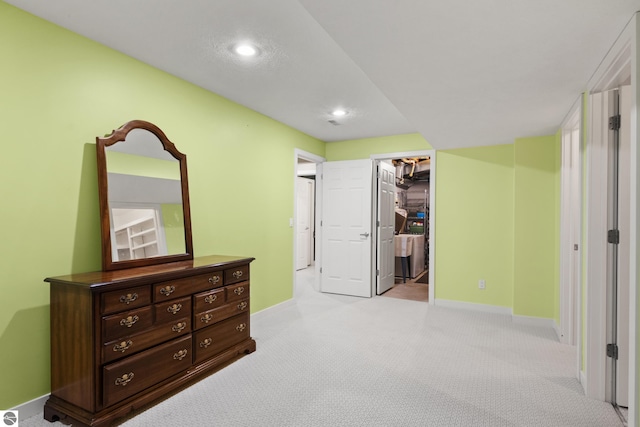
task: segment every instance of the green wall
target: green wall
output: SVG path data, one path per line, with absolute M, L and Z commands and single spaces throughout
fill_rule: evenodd
M 435 299 L 447 300 L 501 307 L 512 311 L 514 315 L 559 319 L 559 182 L 560 148 L 558 135 L 517 139 L 514 144 L 436 151 L 435 253 Z M 349 160 L 367 158 L 372 154 L 400 152 L 432 148 L 418 134 L 344 141 L 339 144 L 327 143 L 326 156 L 328 160 Z M 477 287 L 480 279 L 486 280 L 486 287 L 483 291 Z
M 108 173 L 114 173 L 157 178 L 179 180 L 181 179 L 180 172 L 180 165 L 177 160 L 173 161 L 113 151 L 105 150 L 106 156 L 107 169 Z
M 161 213 L 165 236 L 167 253 L 170 254 L 186 253 L 184 237 L 185 236 L 184 225 L 183 204 L 161 204 Z
M 252 267 L 252 310 L 258 311 L 292 297 L 293 235 L 288 223 L 293 214 L 294 148 L 325 156 L 325 144 L 273 120 L 82 37 L 0 2 L 0 55 L 3 60 L 0 69 L 0 122 L 3 132 L 3 154 L 0 158 L 3 206 L 0 210 L 0 223 L 5 224 L 0 245 L 0 265 L 3 308 L 0 312 L 0 347 L 3 351 L 0 366 L 0 409 L 6 409 L 49 393 L 49 292 L 44 277 L 101 269 L 95 140 L 135 118 L 157 124 L 188 158 L 188 166 L 195 255 L 224 254 L 256 257 Z
M 360 139 L 326 144 L 326 153 L 325 157 L 328 161 L 347 160 L 352 160 L 368 158 L 374 154 L 380 154 L 431 150 L 432 146 L 419 134 L 406 134 L 402 135 Z
M 544 137 L 524 138 L 515 140 L 514 171 L 515 182 L 514 201 L 514 289 L 513 312 L 518 315 L 549 318 L 556 318 L 559 292 L 559 272 L 558 268 L 559 252 L 559 204 L 557 180 L 559 176 L 559 167 L 556 135 Z
M 436 158 L 436 182 L 435 221 L 436 225 L 435 262 L 435 298 L 511 308 L 513 299 L 514 233 L 514 145 L 498 145 L 496 146 L 438 151 Z M 483 291 L 477 286 L 480 279 L 486 280 L 486 287 Z
M 560 294 L 561 290 L 560 281 L 560 253 L 561 217 L 560 213 L 561 199 L 561 180 L 562 158 L 562 131 L 560 128 L 555 136 L 555 152 L 556 174 L 554 182 L 555 192 L 556 193 L 555 202 L 557 206 L 555 224 L 556 241 L 555 248 L 556 255 L 554 269 L 555 271 L 554 276 L 555 280 L 554 289 L 555 300 L 554 313 L 553 317 L 557 325 L 561 325 L 560 314 L 561 310 L 560 303 Z

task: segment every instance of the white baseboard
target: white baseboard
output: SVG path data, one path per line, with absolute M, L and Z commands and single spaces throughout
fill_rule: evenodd
M 513 315 L 512 318 L 513 323 L 526 325 L 537 326 L 543 327 L 551 329 L 556 329 L 556 325 L 554 319 L 545 318 L 528 316 Z M 558 331 L 555 332 L 558 333 Z
M 584 371 L 582 370 L 580 370 L 580 376 L 579 381 L 585 394 L 586 396 L 587 384 L 587 379 Z
M 473 303 L 451 300 L 441 299 L 437 299 L 434 301 L 434 305 L 442 307 L 451 308 L 479 311 L 488 313 L 508 315 L 511 316 L 512 314 L 512 309 L 508 307 L 496 306 L 484 304 Z
M 251 319 L 259 319 L 263 317 L 284 309 L 295 304 L 295 300 L 293 298 L 277 304 L 266 308 L 257 312 L 251 314 Z
M 18 411 L 18 417 L 20 422 L 24 420 L 43 413 L 44 406 L 50 394 L 45 395 L 27 402 L 21 404 L 16 407 L 11 409 L 12 410 Z
M 526 316 L 514 315 L 510 307 L 497 306 L 491 305 L 441 299 L 436 299 L 434 303 L 436 306 L 450 308 L 479 311 L 487 313 L 507 315 L 512 317 L 512 323 L 537 326 L 554 329 L 559 337 L 559 331 L 554 319 Z
M 562 342 L 562 334 L 559 328 L 559 326 L 555 320 L 553 322 L 553 328 L 559 341 Z

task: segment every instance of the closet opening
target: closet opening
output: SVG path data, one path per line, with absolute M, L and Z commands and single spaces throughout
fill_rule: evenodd
M 379 161 L 392 165 L 395 171 L 394 194 L 394 221 L 395 227 L 393 240 L 394 258 L 394 282 L 391 288 L 379 294 L 384 296 L 425 302 L 429 302 L 430 270 L 430 235 L 429 231 L 431 214 L 431 175 L 432 155 L 408 155 Z

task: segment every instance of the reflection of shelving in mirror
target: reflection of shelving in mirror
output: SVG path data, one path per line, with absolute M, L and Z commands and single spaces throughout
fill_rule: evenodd
M 147 258 L 167 254 L 161 242 L 160 230 L 157 210 L 151 208 L 135 209 L 127 209 L 113 208 L 112 213 L 114 226 L 115 248 L 114 255 L 118 261 Z

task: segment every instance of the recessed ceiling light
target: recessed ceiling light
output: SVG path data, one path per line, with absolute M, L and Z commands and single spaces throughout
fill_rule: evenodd
M 343 109 L 335 109 L 331 114 L 335 117 L 341 117 L 346 115 L 347 113 L 347 111 Z
M 240 44 L 235 47 L 234 51 L 238 54 L 242 56 L 250 57 L 256 55 L 258 51 L 257 50 L 254 46 L 247 44 Z

